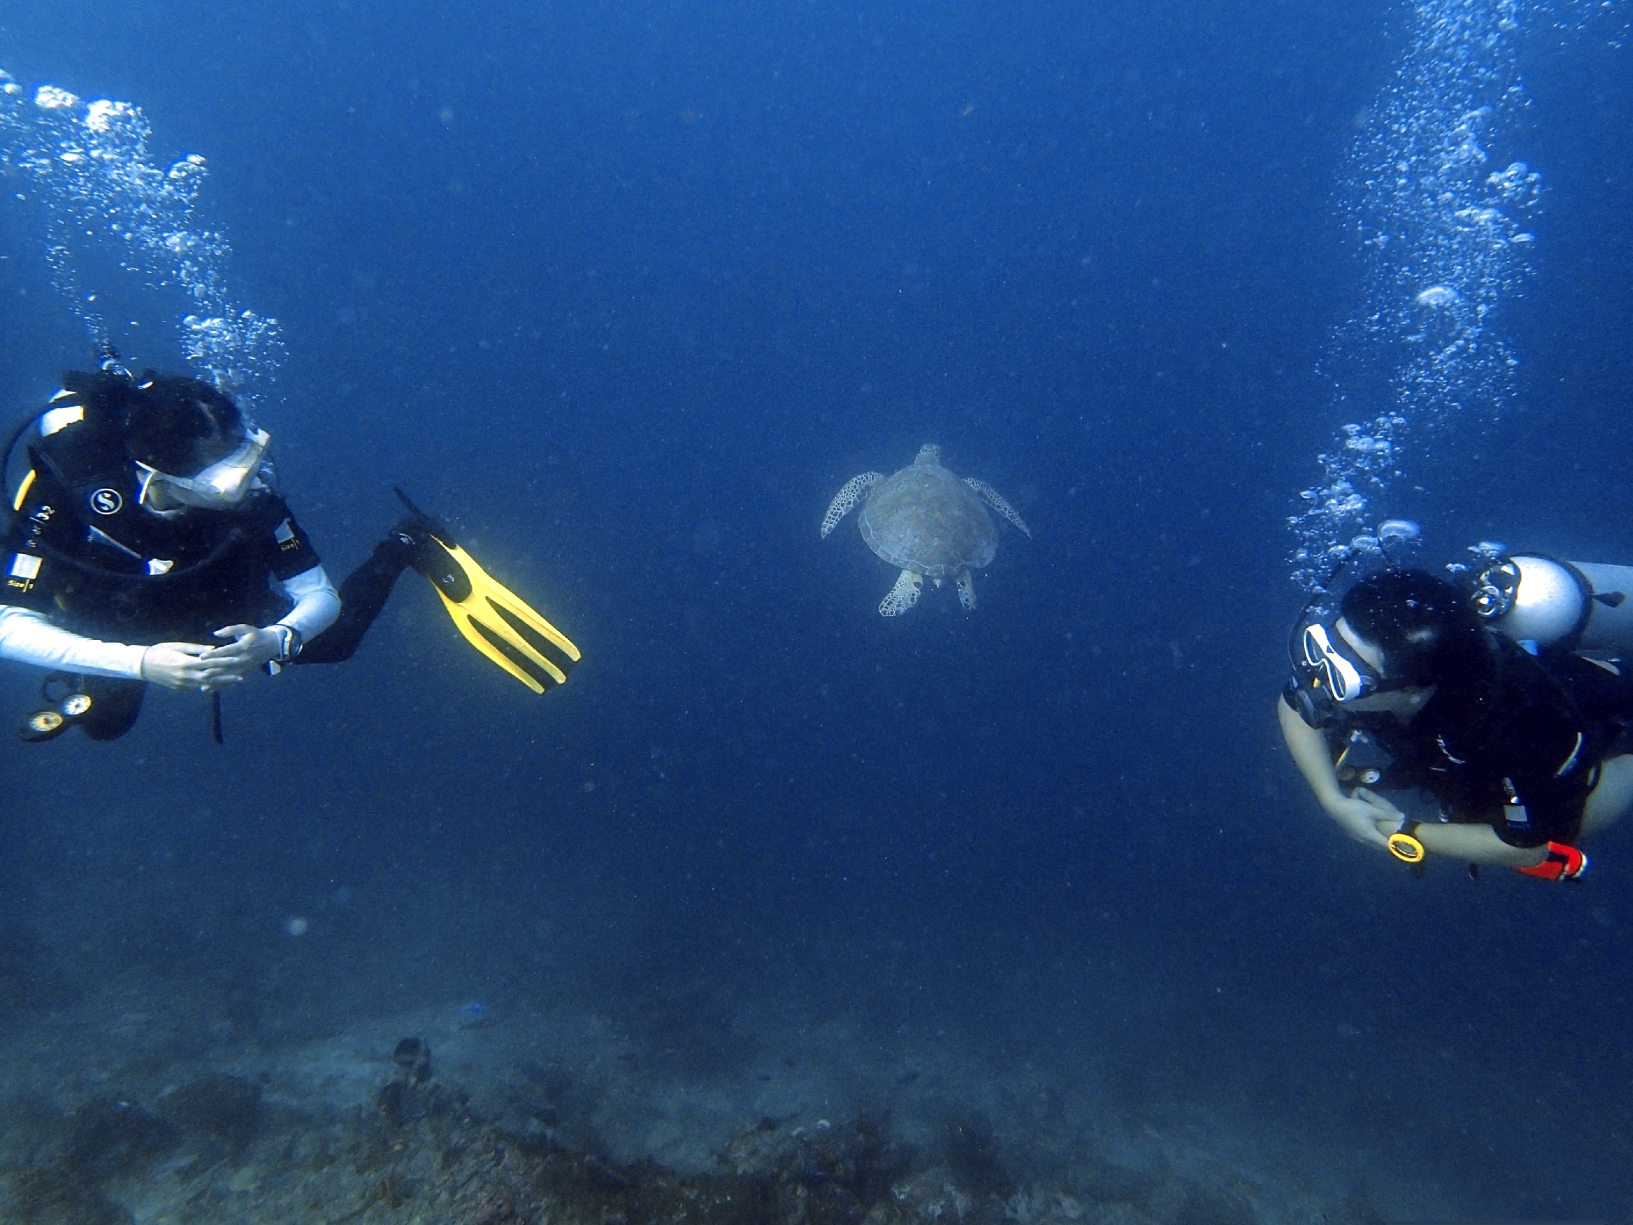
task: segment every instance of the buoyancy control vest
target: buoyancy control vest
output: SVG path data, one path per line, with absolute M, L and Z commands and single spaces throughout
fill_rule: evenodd
M 268 565 L 262 545 L 288 523 L 288 510 L 272 490 L 259 489 L 234 510 L 160 515 L 141 506 L 145 476 L 125 452 L 122 421 L 134 380 L 106 373 L 69 372 L 45 410 L 14 433 L 3 460 L 9 465 L 26 437 L 28 466 L 9 501 L 14 517 L 7 531 L 6 600 L 50 612 L 76 631 L 128 641 L 156 635 L 190 637 L 236 620 L 257 619 L 278 607 L 279 598 L 267 586 Z

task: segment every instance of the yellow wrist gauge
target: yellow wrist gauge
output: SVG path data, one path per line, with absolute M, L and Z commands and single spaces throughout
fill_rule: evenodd
M 1404 822 L 1400 830 L 1388 837 L 1388 849 L 1396 858 L 1408 864 L 1419 864 L 1426 858 L 1426 852 L 1424 846 L 1413 834 L 1419 823 L 1415 822 Z

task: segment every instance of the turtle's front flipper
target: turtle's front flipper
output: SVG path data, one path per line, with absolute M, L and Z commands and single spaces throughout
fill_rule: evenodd
M 821 525 L 821 537 L 825 538 L 848 512 L 856 506 L 871 487 L 883 478 L 883 473 L 869 472 L 854 477 L 843 486 L 829 506 Z
M 881 603 L 879 611 L 882 616 L 889 617 L 897 616 L 911 608 L 919 597 L 922 586 L 922 575 L 906 569 L 902 569 L 896 583 Z
M 971 573 L 968 568 L 959 570 L 957 577 L 957 586 L 960 603 L 964 610 L 971 611 L 976 607 L 976 596 Z
M 990 486 L 976 478 L 966 477 L 965 482 L 973 489 L 989 504 L 1030 539 L 1031 534 L 1029 529 L 1015 509 L 999 494 Z

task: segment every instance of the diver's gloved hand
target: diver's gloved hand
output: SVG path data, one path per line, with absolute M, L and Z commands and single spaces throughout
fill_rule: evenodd
M 164 642 L 147 647 L 141 661 L 140 674 L 142 679 L 174 690 L 205 689 L 211 667 L 200 658 L 214 649 L 204 645 L 182 642 Z
M 206 649 L 201 657 L 205 670 L 202 688 L 211 689 L 241 682 L 283 653 L 283 638 L 276 630 L 244 624 L 236 624 L 214 631 L 214 637 L 234 640 L 226 645 Z
M 1378 827 L 1383 824 L 1393 833 L 1405 818 L 1403 813 L 1386 799 L 1363 787 L 1357 789 L 1349 796 L 1342 795 L 1323 802 L 1323 807 L 1348 835 L 1358 841 L 1388 850 L 1388 836 Z

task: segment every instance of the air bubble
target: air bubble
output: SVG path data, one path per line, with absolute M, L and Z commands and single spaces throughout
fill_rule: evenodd
M 1491 150 L 1503 141 L 1507 117 L 1525 104 L 1517 62 L 1521 0 L 1419 0 L 1404 59 L 1384 93 L 1366 112 L 1373 119 L 1352 148 L 1346 216 L 1367 263 L 1363 295 L 1350 323 L 1337 330 L 1321 368 L 1334 387 L 1334 402 L 1347 416 L 1356 413 L 1353 388 L 1377 388 L 1360 407 L 1371 419 L 1348 423 L 1338 432 L 1341 444 L 1318 457 L 1323 479 L 1302 495 L 1303 510 L 1293 517 L 1293 580 L 1309 590 L 1327 577 L 1311 559 L 1349 558 L 1375 535 L 1386 544 L 1392 537 L 1366 524 L 1401 472 L 1409 432 L 1472 414 L 1489 419 L 1502 412 L 1514 393 L 1517 361 L 1505 338 L 1490 327 L 1499 306 L 1522 292 L 1535 235 L 1524 223 L 1541 201 L 1541 176 L 1522 160 L 1493 168 Z
M 150 128 L 140 108 L 126 102 L 102 99 L 86 103 L 70 92 L 46 84 L 35 91 L 31 110 L 22 99 L 23 89 L 0 71 L 0 170 L 34 182 L 35 192 L 15 194 L 41 202 L 45 225 L 45 255 L 55 288 L 76 313 L 96 344 L 111 341 L 107 324 L 93 306 L 111 285 L 82 286 L 88 268 L 111 280 L 132 273 L 148 291 L 178 292 L 188 305 L 178 312 L 181 354 L 215 384 L 247 400 L 267 390 L 283 352 L 278 322 L 243 309 L 232 300 L 224 278 L 231 250 L 223 234 L 196 224 L 195 209 L 206 171 L 205 159 L 192 153 L 166 168 L 153 164 L 147 150 Z
M 1425 289 L 1416 295 L 1415 301 L 1418 305 L 1433 308 L 1447 308 L 1461 303 L 1461 298 L 1454 289 L 1445 285 L 1436 285 Z
M 1420 538 L 1421 530 L 1418 524 L 1410 520 L 1390 519 L 1378 524 L 1377 535 L 1382 543 L 1415 543 Z
M 42 110 L 71 110 L 79 106 L 79 99 L 71 93 L 51 86 L 45 86 L 36 91 L 35 105 Z

